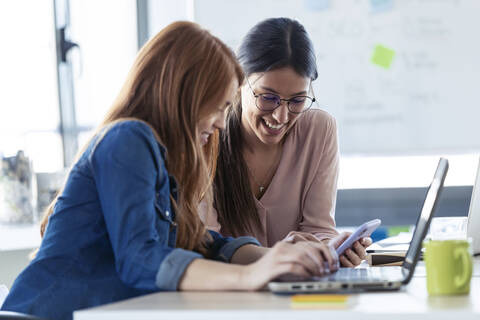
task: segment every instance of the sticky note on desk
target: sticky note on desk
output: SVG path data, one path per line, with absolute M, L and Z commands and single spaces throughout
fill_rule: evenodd
M 291 297 L 291 308 L 312 308 L 314 309 L 319 308 L 325 309 L 336 308 L 343 308 L 347 306 L 348 299 L 349 295 L 334 294 L 336 295 L 316 294 L 306 294 L 304 295 L 295 295 Z
M 392 63 L 393 59 L 395 55 L 395 51 L 380 44 L 375 46 L 373 54 L 371 60 L 372 63 L 386 69 L 389 69 Z

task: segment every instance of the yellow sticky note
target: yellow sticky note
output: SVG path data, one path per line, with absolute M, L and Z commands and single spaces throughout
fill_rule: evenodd
M 349 296 L 348 295 L 334 294 L 336 295 L 318 294 L 307 294 L 303 295 L 295 295 L 291 297 L 292 302 L 298 303 L 307 302 L 311 303 L 324 302 L 340 302 L 338 303 L 346 302 Z
M 371 62 L 386 69 L 389 69 L 392 63 L 393 59 L 395 55 L 395 51 L 382 45 L 376 45 L 371 59 Z
M 333 295 L 319 294 L 310 294 L 306 295 L 296 295 L 292 296 L 291 301 L 291 308 L 296 309 L 342 309 L 347 308 L 348 304 L 347 305 L 349 295 L 343 295 L 337 294 Z
M 321 302 L 323 303 L 315 303 L 311 302 L 297 303 L 292 302 L 291 304 L 291 308 L 294 309 L 321 309 L 325 310 L 330 309 L 328 310 L 334 309 L 336 310 L 349 308 L 347 307 L 349 306 L 345 303 L 333 302 L 327 303 Z

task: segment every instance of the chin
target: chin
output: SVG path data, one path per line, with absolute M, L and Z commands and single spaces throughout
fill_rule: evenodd
M 276 135 L 268 134 L 266 134 L 262 129 L 264 128 L 257 128 L 257 132 L 256 132 L 258 139 L 264 143 L 264 144 L 273 145 L 280 143 L 283 139 L 288 131 L 288 129 L 283 131 Z
M 274 145 L 280 143 L 285 135 L 286 134 L 282 134 L 279 136 L 267 136 L 263 134 L 260 134 L 260 140 L 265 144 L 270 145 Z

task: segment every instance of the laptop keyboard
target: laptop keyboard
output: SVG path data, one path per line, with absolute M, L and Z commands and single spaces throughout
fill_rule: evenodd
M 376 281 L 380 281 L 385 279 L 385 275 L 383 273 L 383 268 L 340 268 L 338 271 L 330 275 L 323 277 L 318 280 L 323 281 L 340 281 L 344 282 L 349 281 L 353 282 L 354 281 L 365 282 Z

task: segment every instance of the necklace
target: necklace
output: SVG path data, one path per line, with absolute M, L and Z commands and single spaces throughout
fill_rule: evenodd
M 263 193 L 265 189 L 265 187 L 257 181 L 249 166 L 247 163 L 247 168 L 250 176 L 254 182 L 259 188 L 259 195 L 260 197 Z
M 260 183 L 256 178 L 247 162 L 248 161 L 245 161 L 247 168 L 249 174 L 254 183 L 254 184 L 258 186 L 258 194 L 255 193 L 257 198 L 259 198 L 263 195 L 266 190 L 266 188 L 270 182 L 278 166 L 281 157 L 281 149 L 279 149 L 279 150 L 275 156 L 275 158 L 272 165 L 269 169 L 267 173 L 267 174 L 263 180 L 263 183 Z

